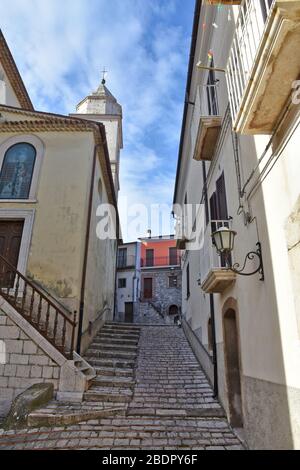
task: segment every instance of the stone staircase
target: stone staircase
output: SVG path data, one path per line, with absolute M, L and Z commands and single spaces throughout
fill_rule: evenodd
M 85 358 L 88 363 L 93 366 L 96 373 L 96 377 L 92 379 L 89 389 L 84 395 L 84 401 L 92 402 L 111 403 L 117 405 L 128 404 L 132 399 L 135 382 L 134 378 L 134 374 L 140 331 L 138 326 L 114 323 L 107 323 L 101 330 L 94 340 L 85 354 Z

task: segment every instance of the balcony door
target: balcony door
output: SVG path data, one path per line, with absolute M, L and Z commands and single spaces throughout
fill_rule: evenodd
M 118 268 L 125 268 L 127 265 L 127 248 L 120 248 L 118 254 Z
M 208 74 L 208 79 L 206 87 L 207 92 L 208 114 L 211 116 L 217 116 L 219 113 L 218 107 L 217 92 L 217 85 L 218 81 L 216 80 L 215 73 L 213 69 L 214 67 L 214 62 L 212 58 L 211 60 L 211 66 L 210 64 L 211 69 Z
M 154 266 L 154 250 L 152 249 L 147 249 L 146 252 L 146 265 L 147 267 L 151 267 Z
M 222 226 L 218 224 L 217 225 L 216 221 L 224 221 L 224 222 L 228 220 L 228 214 L 226 192 L 224 172 L 222 174 L 216 182 L 216 191 L 212 195 L 210 199 L 210 203 L 211 227 L 212 233 Z M 221 256 L 221 266 L 223 267 L 227 266 L 225 261 L 224 256 Z
M 176 247 L 173 247 L 169 248 L 169 264 L 172 266 L 174 266 L 178 264 L 177 248 Z

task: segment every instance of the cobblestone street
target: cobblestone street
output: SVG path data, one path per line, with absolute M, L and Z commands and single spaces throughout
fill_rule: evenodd
M 97 392 L 104 399 L 103 383 L 109 382 L 105 376 L 101 376 L 105 361 L 109 363 L 104 375 L 110 371 L 112 378 L 109 386 L 126 382 L 126 398 L 129 394 L 127 382 L 133 381 L 132 396 L 127 401 L 123 402 L 119 412 L 115 409 L 113 414 L 66 426 L 38 427 L 16 431 L 0 432 L 0 449 L 119 449 L 171 450 L 182 449 L 242 449 L 242 445 L 226 421 L 223 411 L 218 402 L 214 400 L 212 390 L 192 352 L 182 330 L 174 326 L 141 326 L 135 366 L 132 377 L 125 380 L 127 370 L 121 360 L 128 361 L 123 352 L 121 357 L 116 349 L 113 353 L 114 362 L 104 354 L 105 360 L 99 366 L 97 382 L 87 394 L 82 406 L 63 406 L 76 411 L 89 410 L 91 414 L 102 407 L 107 407 L 107 402 L 97 403 Z M 111 326 L 111 334 L 116 333 L 121 337 L 122 326 Z M 48 410 L 64 409 L 62 405 L 51 404 Z M 123 381 L 113 370 L 112 365 L 122 373 Z M 120 403 L 114 403 L 115 408 L 119 408 Z M 94 359 L 94 363 L 102 359 Z

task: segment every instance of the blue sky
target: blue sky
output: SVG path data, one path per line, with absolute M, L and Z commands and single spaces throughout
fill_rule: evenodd
M 126 231 L 125 196 L 128 204 L 141 203 L 148 207 L 152 204 L 167 204 L 171 210 L 177 159 L 194 8 L 194 0 L 0 0 L 1 19 L 0 23 L 36 109 L 67 114 L 74 112 L 76 104 L 85 96 L 96 89 L 100 81 L 103 65 L 108 69 L 107 86 L 123 107 L 124 149 L 121 156 L 121 177 L 120 210 L 125 240 L 133 237 Z M 157 223 L 152 221 L 152 232 L 160 231 Z M 140 227 L 140 235 L 144 235 L 145 225 Z

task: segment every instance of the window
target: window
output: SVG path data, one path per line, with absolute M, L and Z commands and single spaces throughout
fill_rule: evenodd
M 170 276 L 169 279 L 169 288 L 177 288 L 178 284 L 178 281 L 177 276 Z
M 125 278 L 120 278 L 118 281 L 118 287 L 121 288 L 126 288 L 127 283 L 127 279 Z
M 186 295 L 188 299 L 190 296 L 190 268 L 188 263 L 186 271 Z
M 25 143 L 18 143 L 9 148 L 5 153 L 0 176 L 0 199 L 27 199 L 29 196 L 32 177 L 36 156 L 36 150 L 31 144 Z
M 127 265 L 127 248 L 120 248 L 118 252 L 118 261 L 117 266 L 118 264 L 118 268 L 125 268 Z

